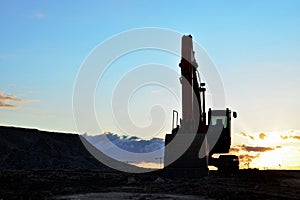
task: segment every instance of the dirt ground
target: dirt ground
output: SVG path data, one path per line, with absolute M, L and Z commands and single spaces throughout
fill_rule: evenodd
M 178 177 L 169 179 L 161 174 L 128 174 L 117 172 L 83 171 L 12 171 L 0 172 L 0 199 L 85 199 L 184 199 L 264 199 L 300 199 L 300 171 L 269 171 L 247 170 L 242 170 L 234 176 L 221 176 L 216 172 L 211 172 L 209 177 L 199 178 Z

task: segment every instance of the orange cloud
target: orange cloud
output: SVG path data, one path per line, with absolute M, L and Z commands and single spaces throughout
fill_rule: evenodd
M 298 135 L 292 135 L 288 136 L 284 135 L 279 136 L 284 140 L 291 138 L 292 139 L 300 140 L 300 136 Z
M 11 102 L 20 103 L 26 103 L 35 101 L 37 100 L 28 100 L 17 98 L 17 96 L 13 95 L 4 95 L 4 93 L 2 92 L 0 92 L 0 108 L 13 109 L 19 108 L 22 106 L 12 104 Z
M 253 159 L 257 158 L 257 156 L 258 158 L 260 154 L 254 155 L 245 154 L 241 154 L 240 156 L 239 154 L 239 161 L 242 163 L 251 163 Z
M 262 133 L 261 133 L 259 134 L 259 138 L 263 140 L 264 138 L 265 140 L 266 134 Z
M 291 136 L 289 137 L 297 140 L 300 140 L 300 136 L 299 136 L 293 135 L 295 136 Z
M 230 147 L 229 153 L 234 153 L 239 152 L 240 149 L 235 147 L 231 148 Z
M 246 151 L 259 152 L 264 152 L 274 150 L 274 148 L 268 147 L 261 147 L 257 146 L 255 147 L 242 145 L 242 147 L 241 145 L 242 150 Z
M 239 134 L 245 137 L 247 137 L 247 134 L 243 132 L 240 132 Z
M 248 137 L 252 140 L 254 140 L 254 137 L 245 133 L 246 132 L 241 132 L 239 133 L 241 136 Z

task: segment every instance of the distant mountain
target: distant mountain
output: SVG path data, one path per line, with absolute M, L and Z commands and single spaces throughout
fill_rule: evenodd
M 84 170 L 101 169 L 105 170 L 109 168 L 93 157 L 86 149 L 83 145 L 78 135 L 74 134 L 59 133 L 42 131 L 31 129 L 0 126 L 0 170 L 80 170 L 78 169 Z
M 143 139 L 139 137 L 133 136 L 128 136 L 120 135 L 113 133 L 109 132 L 107 133 L 93 136 L 85 134 L 83 136 L 86 140 L 90 142 L 94 147 L 110 157 L 120 161 L 139 164 L 143 162 L 160 163 L 161 160 L 157 158 L 162 158 L 164 153 L 164 140 L 159 138 Z
M 146 153 L 155 151 L 159 150 L 163 153 L 164 144 L 164 140 L 159 138 L 152 138 L 148 140 L 144 139 L 134 136 L 121 136 L 117 134 L 109 132 L 108 133 L 97 135 L 89 135 L 85 134 L 82 136 L 86 139 L 97 148 L 102 150 L 106 148 L 108 148 L 112 145 L 107 144 L 103 144 L 104 140 L 104 137 L 108 138 L 109 141 L 113 144 L 120 148 L 129 152 L 136 153 Z

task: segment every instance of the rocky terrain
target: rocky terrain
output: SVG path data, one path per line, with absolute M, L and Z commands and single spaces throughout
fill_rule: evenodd
M 83 171 L 37 171 L 1 172 L 0 177 L 0 199 L 44 199 L 48 198 L 57 199 L 120 199 L 120 195 L 124 199 L 241 199 L 245 200 L 260 199 L 299 199 L 300 195 L 300 175 L 299 171 L 248 171 L 243 170 L 235 176 L 225 177 L 219 176 L 217 172 L 211 173 L 209 177 L 203 178 L 189 178 L 180 176 L 170 179 L 159 173 L 145 174 L 128 174 L 117 172 Z

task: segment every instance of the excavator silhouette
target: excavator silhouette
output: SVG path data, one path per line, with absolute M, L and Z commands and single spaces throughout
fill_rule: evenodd
M 231 142 L 231 115 L 235 118 L 237 117 L 237 113 L 227 108 L 224 110 L 212 110 L 210 107 L 207 114 L 206 112 L 205 105 L 205 83 L 201 83 L 200 77 L 197 70 L 198 66 L 194 56 L 192 35 L 185 35 L 182 37 L 181 60 L 179 65 L 181 69 L 181 76 L 180 80 L 182 87 L 182 119 L 179 120 L 177 111 L 173 111 L 172 133 L 165 136 L 165 145 L 164 162 L 165 166 L 164 170 L 169 173 L 171 172 L 175 173 L 195 175 L 200 176 L 204 176 L 208 175 L 208 165 L 214 166 L 218 168 L 218 170 L 224 173 L 233 173 L 239 170 L 239 163 L 238 156 L 234 155 L 220 155 L 219 158 L 212 158 L 213 154 L 224 154 L 229 153 Z M 190 145 L 180 157 L 173 162 L 174 153 L 180 145 L 167 147 L 175 137 L 180 137 L 180 141 L 185 141 L 185 139 L 192 137 L 194 138 Z M 201 157 L 199 153 L 203 148 L 207 148 L 208 145 L 210 150 Z

